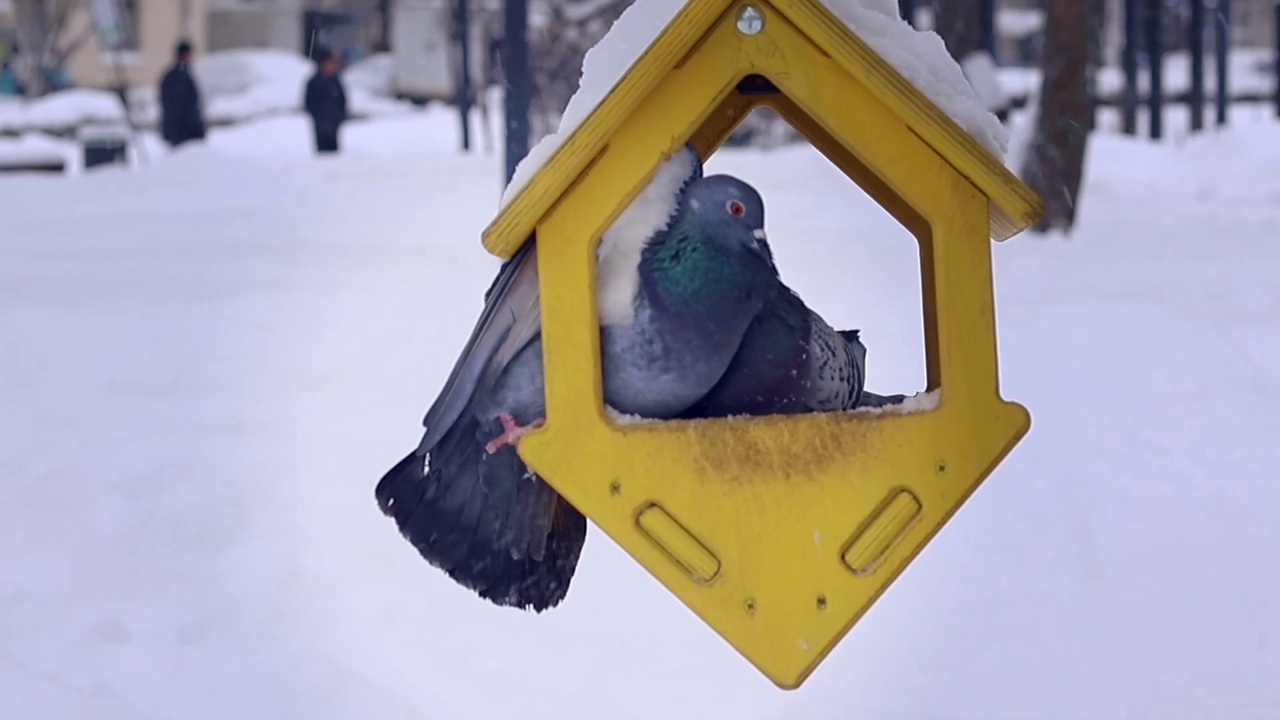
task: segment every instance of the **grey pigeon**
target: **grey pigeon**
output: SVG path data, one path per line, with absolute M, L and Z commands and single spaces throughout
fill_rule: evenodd
M 541 611 L 561 603 L 574 573 L 585 536 L 585 518 L 523 464 L 514 448 L 522 434 L 544 420 L 544 403 L 534 244 L 530 241 L 503 268 L 486 297 L 486 310 L 444 389 L 426 417 L 423 442 L 380 480 L 375 493 L 380 507 L 426 560 L 492 603 Z M 732 177 L 700 177 L 700 164 L 694 164 L 667 224 L 638 246 L 602 249 L 599 279 L 604 401 L 619 412 L 659 419 L 674 417 L 698 400 L 721 378 L 777 276 L 763 238 L 763 202 L 753 189 Z M 631 295 L 629 304 L 618 303 L 619 286 Z M 636 263 L 626 272 L 628 256 Z
M 765 306 L 749 327 L 741 345 L 725 375 L 701 400 L 681 414 L 681 418 L 695 418 L 839 411 L 849 410 L 862 406 L 881 406 L 903 401 L 904 395 L 882 396 L 865 391 L 867 350 L 856 330 L 836 331 L 779 278 Z
M 855 335 L 851 342 L 831 328 L 822 318 L 808 308 L 796 293 L 779 281 L 770 300 L 749 328 L 733 361 L 723 377 L 701 400 L 682 415 L 687 418 L 800 413 L 847 410 L 856 407 L 863 391 L 866 349 Z

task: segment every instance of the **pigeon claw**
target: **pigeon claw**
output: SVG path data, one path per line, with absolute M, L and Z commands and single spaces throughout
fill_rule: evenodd
M 546 419 L 542 418 L 536 420 L 525 426 L 519 425 L 511 414 L 503 413 L 498 416 L 503 428 L 503 433 L 486 444 L 485 449 L 488 454 L 496 453 L 502 447 L 509 444 L 514 447 L 525 434 L 544 425 Z

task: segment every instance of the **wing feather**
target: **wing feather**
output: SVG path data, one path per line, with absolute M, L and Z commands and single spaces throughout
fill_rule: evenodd
M 531 236 L 514 256 L 504 263 L 485 297 L 485 307 L 441 392 L 424 418 L 425 433 L 418 449 L 423 453 L 431 451 L 477 395 L 483 395 L 496 380 L 513 356 L 540 333 L 540 310 L 535 238 Z

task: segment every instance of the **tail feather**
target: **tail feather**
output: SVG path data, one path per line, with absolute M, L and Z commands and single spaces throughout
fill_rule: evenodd
M 474 421 L 462 421 L 431 451 L 431 470 L 425 473 L 425 458 L 415 450 L 394 466 L 378 483 L 375 492 L 381 511 L 395 521 L 402 536 L 412 544 L 423 558 L 460 584 L 498 605 L 530 609 L 539 612 L 558 605 L 564 598 L 575 571 L 586 536 L 586 519 L 544 482 L 529 472 L 511 447 L 487 456 L 476 437 L 478 428 Z
M 900 404 L 906 400 L 906 396 L 902 394 L 884 395 L 875 394 L 865 390 L 858 407 L 882 407 Z

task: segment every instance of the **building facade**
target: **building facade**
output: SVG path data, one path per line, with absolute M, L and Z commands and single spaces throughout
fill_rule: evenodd
M 126 46 L 118 52 L 108 52 L 100 44 L 97 34 L 92 32 L 93 17 L 87 4 L 77 9 L 69 19 L 65 32 L 72 36 L 87 32 L 89 37 L 68 58 L 65 68 L 72 84 L 84 87 L 111 88 L 123 85 L 153 85 L 173 61 L 175 46 L 183 39 L 190 40 L 198 51 L 207 48 L 206 0 L 118 0 L 125 22 L 131 26 Z

